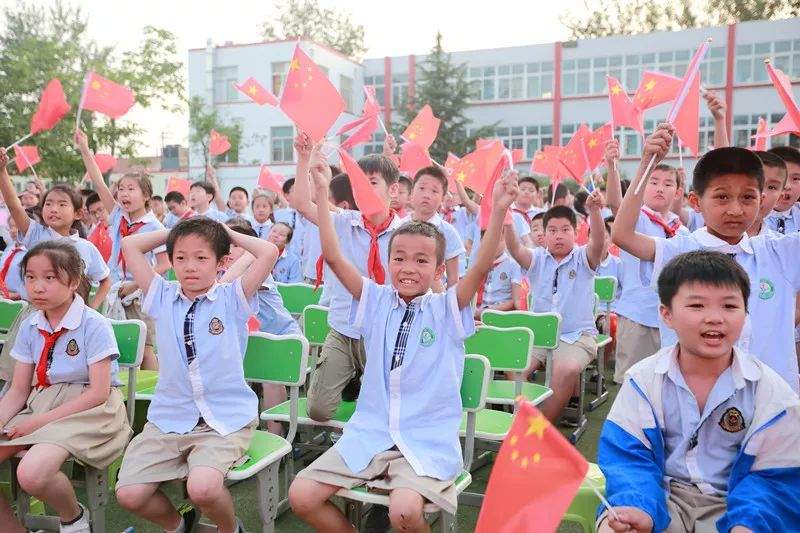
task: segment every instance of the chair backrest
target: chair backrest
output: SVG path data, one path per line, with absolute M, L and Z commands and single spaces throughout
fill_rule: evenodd
M 509 371 L 524 371 L 530 364 L 534 342 L 534 335 L 530 329 L 522 327 L 504 328 L 484 325 L 477 328 L 474 334 L 467 338 L 464 342 L 466 353 L 483 355 L 489 360 L 492 370 Z
M 315 346 L 321 346 L 324 342 L 330 329 L 328 323 L 328 308 L 318 305 L 307 305 L 303 310 L 303 332 L 310 345 Z
M 120 367 L 127 368 L 136 368 L 140 366 L 142 361 L 144 351 L 146 336 L 146 326 L 144 322 L 140 320 L 130 319 L 124 320 L 110 320 L 116 339 L 120 357 L 117 362 Z
M 601 303 L 608 303 L 613 302 L 616 296 L 618 280 L 612 276 L 598 276 L 594 278 L 594 291 Z
M 460 390 L 463 410 L 469 412 L 476 412 L 484 408 L 485 404 L 490 377 L 491 365 L 488 359 L 482 355 L 468 353 L 465 358 L 464 367 L 464 371 Z
M 174 269 L 171 268 L 166 271 L 165 275 L 165 279 L 168 281 L 177 281 L 177 278 Z
M 247 381 L 263 383 L 273 383 L 291 386 L 301 386 L 305 381 L 308 361 L 309 347 L 308 341 L 302 335 L 274 335 L 262 332 L 254 332 L 249 334 L 247 347 L 244 360 L 244 374 Z
M 22 300 L 18 301 L 14 301 L 0 298 L 0 331 L 7 332 L 12 328 L 15 322 L 24 309 L 28 306 L 27 302 Z
M 547 349 L 552 350 L 558 347 L 560 334 L 561 318 L 557 312 L 541 313 L 536 313 L 524 311 L 503 311 L 487 310 L 482 313 L 481 318 L 483 324 L 502 328 L 521 327 L 529 329 L 533 334 L 533 348 Z
M 316 291 L 313 286 L 305 283 L 294 283 L 290 284 L 276 283 L 277 288 L 282 298 L 284 305 L 289 312 L 294 315 L 298 315 L 302 314 L 305 307 L 309 305 L 314 305 L 318 304 L 323 290 L 319 287 Z

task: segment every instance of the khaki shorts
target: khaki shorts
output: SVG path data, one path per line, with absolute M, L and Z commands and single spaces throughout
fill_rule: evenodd
M 448 513 L 455 514 L 457 507 L 457 494 L 452 480 L 444 481 L 430 477 L 417 475 L 399 450 L 393 449 L 377 454 L 365 469 L 357 473 L 351 471 L 335 448 L 330 448 L 306 468 L 297 474 L 297 478 L 305 478 L 329 485 L 350 489 L 365 485 L 369 491 L 388 495 L 393 489 L 404 488 L 413 490 Z
M 141 307 L 141 299 L 135 299 L 128 306 L 122 305 L 127 319 L 135 319 L 140 320 L 146 324 L 146 330 L 145 345 L 153 348 L 154 345 L 155 324 L 149 316 L 142 312 Z
M 614 377 L 615 383 L 622 383 L 625 372 L 638 362 L 661 350 L 659 328 L 645 326 L 619 315 L 618 319 L 616 353 L 616 359 Z
M 307 396 L 308 413 L 311 418 L 318 421 L 326 421 L 331 419 L 342 399 L 342 391 L 353 381 L 352 387 L 360 388 L 360 378 L 363 373 L 366 357 L 362 339 L 353 339 L 331 329 L 323 344 L 317 366 L 312 375 Z M 355 398 L 345 398 L 351 400 Z
M 184 434 L 162 432 L 157 426 L 149 422 L 144 426 L 143 431 L 131 441 L 125 453 L 118 477 L 117 487 L 137 484 L 158 483 L 186 478 L 193 467 L 201 466 L 213 468 L 226 475 L 232 466 L 244 456 L 249 446 L 257 421 L 256 419 L 247 426 L 224 437 L 204 423 L 198 424 L 191 432 Z
M 554 363 L 557 361 L 575 361 L 579 364 L 581 368 L 585 368 L 596 356 L 597 352 L 597 344 L 594 336 L 582 334 L 576 342 L 570 343 L 560 341 L 558 347 L 554 350 L 553 355 Z M 547 350 L 541 349 L 533 349 L 533 356 L 543 364 L 546 364 L 547 354 Z

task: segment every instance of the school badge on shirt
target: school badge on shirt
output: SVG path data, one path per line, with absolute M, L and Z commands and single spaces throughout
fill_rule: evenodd
M 77 343 L 75 339 L 73 339 L 69 341 L 67 345 L 66 350 L 67 355 L 72 356 L 72 357 L 77 356 L 80 352 L 80 350 Z
M 224 330 L 224 326 L 222 322 L 219 318 L 215 317 L 209 322 L 209 332 L 213 335 L 220 335 Z
M 735 407 L 731 407 L 724 412 L 719 422 L 720 427 L 727 432 L 732 433 L 740 432 L 745 429 L 745 425 L 741 411 Z
M 759 298 L 763 300 L 767 300 L 772 298 L 775 293 L 775 289 L 774 285 L 772 281 L 766 278 L 761 278 L 759 281 Z
M 436 341 L 436 336 L 432 329 L 425 327 L 422 331 L 420 335 L 420 344 L 424 347 L 429 347 Z
M 576 270 L 572 269 L 569 272 L 568 277 L 569 275 L 569 279 L 573 280 L 577 277 L 577 273 Z

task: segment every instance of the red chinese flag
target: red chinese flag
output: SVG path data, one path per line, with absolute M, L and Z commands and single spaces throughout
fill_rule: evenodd
M 511 150 L 512 164 L 516 164 L 523 160 L 524 156 L 524 150 L 522 149 L 513 149 L 514 150 Z
M 347 151 L 358 145 L 369 140 L 377 128 L 380 108 L 376 100 L 374 86 L 365 86 L 365 104 L 361 117 L 345 124 L 337 131 L 337 135 L 341 135 L 355 129 L 346 140 L 339 146 Z
M 166 188 L 166 193 L 174 191 L 181 193 L 184 197 L 188 199 L 189 194 L 191 185 L 191 181 L 187 179 L 183 179 L 175 177 L 169 177 Z
M 516 414 L 512 426 L 497 455 L 489 480 L 476 527 L 476 533 L 512 533 L 532 531 L 547 532 L 556 530 L 585 477 L 589 466 L 586 460 L 537 409 L 527 402 L 522 402 Z
M 643 112 L 636 107 L 619 82 L 611 76 L 607 76 L 608 87 L 609 91 L 609 101 L 611 109 L 613 127 L 624 126 L 631 128 L 643 134 Z
M 560 157 L 560 161 L 579 185 L 583 185 L 583 177 L 587 170 L 587 161 L 583 154 L 584 144 L 584 137 L 586 130 L 585 125 L 581 125 L 581 127 L 573 136 L 565 147 L 561 150 Z
M 633 102 L 636 107 L 641 110 L 645 110 L 670 101 L 674 100 L 677 95 L 681 85 L 682 79 L 668 74 L 654 71 L 645 71 L 634 96 Z
M 317 142 L 324 138 L 328 131 L 344 110 L 345 103 L 341 96 L 322 71 L 302 50 L 298 44 L 295 49 L 290 65 L 280 103 L 281 108 L 300 130 L 308 134 L 313 141 Z
M 265 88 L 253 77 L 249 77 L 242 85 L 234 84 L 235 88 L 244 94 L 254 102 L 259 105 L 264 105 L 277 106 L 279 103 L 277 98 L 269 91 Z
M 470 153 L 461 158 L 453 167 L 453 177 L 466 187 L 476 192 L 482 192 L 486 190 L 487 185 L 491 179 L 494 170 L 503 155 L 503 145 L 499 140 L 485 145 L 481 148 Z
M 453 154 L 448 152 L 448 155 L 444 165 L 445 171 L 448 177 L 448 181 L 449 185 L 448 190 L 453 193 L 457 193 L 457 188 L 453 170 L 460 159 Z
M 417 144 L 412 142 L 408 142 L 401 145 L 401 150 L 399 170 L 405 173 L 413 179 L 417 171 L 422 168 L 430 166 L 433 164 L 428 153 L 424 148 Z
M 228 137 L 215 131 L 213 128 L 210 132 L 209 153 L 213 156 L 217 156 L 223 154 L 228 151 L 231 147 Z
M 694 79 L 672 123 L 675 129 L 675 132 L 683 145 L 695 156 L 699 156 L 699 113 L 700 91 L 700 77 L 699 73 Z
M 415 143 L 428 150 L 436 138 L 441 121 L 433 115 L 430 105 L 426 104 L 412 121 L 401 135 L 402 138 L 409 142 Z
M 552 177 L 560 174 L 561 166 L 559 159 L 559 147 L 549 145 L 543 147 L 543 149 L 536 152 L 533 159 L 531 167 L 531 173 L 541 174 Z
M 791 86 L 791 81 L 787 75 L 767 61 L 766 68 L 771 81 L 787 111 L 786 115 L 779 123 L 770 135 L 775 135 L 785 133 L 796 133 L 800 134 L 800 109 L 794 99 Z
M 765 151 L 767 148 L 767 125 L 765 120 L 763 117 L 759 117 L 758 125 L 756 134 L 757 135 L 753 136 L 754 140 L 754 144 L 751 148 L 751 150 L 760 151 Z
M 344 170 L 347 174 L 351 185 L 354 199 L 359 209 L 364 216 L 369 217 L 378 213 L 386 208 L 385 202 L 379 197 L 366 175 L 357 163 L 346 151 L 339 149 L 339 153 Z
M 94 159 L 100 170 L 100 172 L 104 174 L 114 168 L 117 162 L 117 160 L 113 155 L 109 154 L 103 154 L 99 153 L 94 155 Z
M 585 140 L 585 144 L 587 155 L 589 162 L 589 170 L 593 171 L 602 163 L 605 151 L 606 144 L 613 138 L 613 130 L 610 122 L 592 132 Z
M 484 231 L 488 228 L 489 221 L 493 208 L 493 191 L 495 184 L 501 177 L 504 171 L 510 167 L 511 159 L 511 154 L 505 149 L 492 172 L 491 177 L 487 185 L 480 202 L 479 218 L 478 222 L 481 230 Z M 504 225 L 512 224 L 513 220 L 510 211 L 506 210 Z
M 70 106 L 67 102 L 60 80 L 54 77 L 47 85 L 42 93 L 38 107 L 31 120 L 30 129 L 30 134 L 35 134 L 38 132 L 51 129 L 70 111 Z
M 280 176 L 272 173 L 267 166 L 262 164 L 260 170 L 258 180 L 258 187 L 260 188 L 269 190 L 277 194 L 282 194 L 282 185 L 283 181 Z
M 15 163 L 19 172 L 22 172 L 28 168 L 42 161 L 36 146 L 28 146 L 14 145 L 15 155 Z
M 135 97 L 133 91 L 125 86 L 111 81 L 101 76 L 94 72 L 89 72 L 87 76 L 82 103 L 84 109 L 102 113 L 114 119 L 117 119 L 126 114 L 135 103 Z

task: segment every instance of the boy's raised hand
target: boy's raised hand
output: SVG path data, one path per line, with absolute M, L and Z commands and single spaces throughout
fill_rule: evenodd
M 668 153 L 671 145 L 674 129 L 672 125 L 668 123 L 661 123 L 651 135 L 647 137 L 644 147 L 643 152 L 642 164 L 648 164 L 651 158 L 655 158 L 655 164 L 658 164 Z
M 617 139 L 612 139 L 606 143 L 604 154 L 604 159 L 608 168 L 612 167 L 614 161 L 619 160 L 620 157 L 619 142 Z
M 513 170 L 504 173 L 502 177 L 495 182 L 492 194 L 493 208 L 500 209 L 504 211 L 512 205 L 516 199 L 519 191 L 518 184 L 518 173 Z
M 322 143 L 319 143 L 312 147 L 309 156 L 309 171 L 313 181 L 314 186 L 317 188 L 323 187 L 327 189 L 328 186 L 332 177 L 331 174 L 330 166 L 326 157 L 322 150 Z
M 603 199 L 601 194 L 599 190 L 594 190 L 587 198 L 585 204 L 588 211 L 597 211 L 599 212 L 602 208 L 603 203 Z
M 725 119 L 726 111 L 726 105 L 716 94 L 714 90 L 708 90 L 703 93 L 703 98 L 705 99 L 707 106 L 713 117 L 717 121 Z
M 294 142 L 294 148 L 298 155 L 298 160 L 309 161 L 312 155 L 312 151 L 315 147 L 309 136 L 305 132 L 301 131 L 296 136 Z
M 390 134 L 388 134 L 385 139 L 383 147 L 383 155 L 392 155 L 396 153 L 397 147 L 397 142 L 394 136 Z
M 75 145 L 81 153 L 85 153 L 89 151 L 88 142 L 88 138 L 86 134 L 80 128 L 76 128 L 74 135 L 74 141 Z

